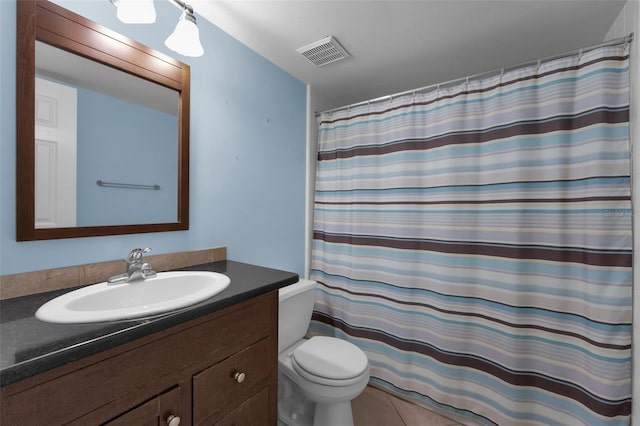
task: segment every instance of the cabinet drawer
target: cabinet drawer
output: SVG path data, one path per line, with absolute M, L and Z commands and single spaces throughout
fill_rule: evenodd
M 226 416 L 219 422 L 214 424 L 216 426 L 246 426 L 267 425 L 270 423 L 268 409 L 269 399 L 268 388 L 264 388 L 242 404 Z
M 212 424 L 221 419 L 223 415 L 256 393 L 259 389 L 267 386 L 268 377 L 271 372 L 271 357 L 269 353 L 270 343 L 269 338 L 265 338 L 221 362 L 207 369 L 193 377 L 193 421 L 194 425 Z M 244 374 L 244 377 L 235 379 L 237 374 Z M 267 404 L 263 409 L 267 411 Z

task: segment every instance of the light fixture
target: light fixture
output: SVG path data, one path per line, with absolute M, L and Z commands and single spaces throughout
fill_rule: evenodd
M 185 8 L 173 32 L 165 41 L 165 45 L 170 49 L 185 56 L 196 57 L 202 56 L 204 51 L 199 38 L 199 31 L 196 22 L 195 16 Z
M 192 57 L 198 57 L 204 55 L 204 50 L 200 41 L 195 15 L 193 8 L 180 0 L 168 0 L 183 11 L 173 32 L 165 41 L 165 45 L 170 49 L 182 55 Z M 110 0 L 117 8 L 117 16 L 119 20 L 125 23 L 143 24 L 155 22 L 156 16 L 153 0 Z
M 111 0 L 113 4 L 115 4 L 117 8 L 117 17 L 121 22 L 129 24 L 145 24 L 154 23 L 156 19 L 156 12 L 154 7 L 153 0 Z

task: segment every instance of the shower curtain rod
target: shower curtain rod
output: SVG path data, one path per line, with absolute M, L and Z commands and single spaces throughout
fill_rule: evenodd
M 401 92 L 351 104 L 315 113 L 316 118 L 325 113 L 330 113 L 358 106 L 389 100 L 399 96 L 426 91 L 433 88 L 442 87 L 456 83 L 473 79 L 477 79 L 482 76 L 488 77 L 492 75 L 497 75 L 503 73 L 508 70 L 515 69 L 530 65 L 537 64 L 569 56 L 578 53 L 584 53 L 599 48 L 607 46 L 612 46 L 632 42 L 634 38 L 634 33 L 630 33 L 629 35 L 611 40 L 584 48 L 580 48 L 546 57 L 492 70 L 454 79 L 440 83 L 433 84 L 415 89 Z

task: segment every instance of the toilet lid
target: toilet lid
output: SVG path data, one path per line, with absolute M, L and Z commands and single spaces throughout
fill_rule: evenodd
M 301 368 L 313 376 L 336 380 L 344 380 L 353 378 L 362 374 L 366 369 L 368 365 L 368 361 L 366 356 L 362 350 L 352 343 L 336 338 L 321 336 L 314 336 L 294 350 L 292 356 L 297 366 Z

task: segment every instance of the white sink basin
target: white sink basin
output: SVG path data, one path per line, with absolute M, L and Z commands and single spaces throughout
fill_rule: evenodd
M 174 272 L 161 272 L 155 277 L 129 283 L 112 284 L 104 282 L 85 287 L 62 295 L 42 305 L 36 312 L 36 317 L 43 321 L 55 323 L 88 323 L 130 319 L 150 316 L 189 306 L 207 299 L 223 291 L 230 284 L 230 279 L 225 275 L 216 272 L 198 271 L 178 271 Z

